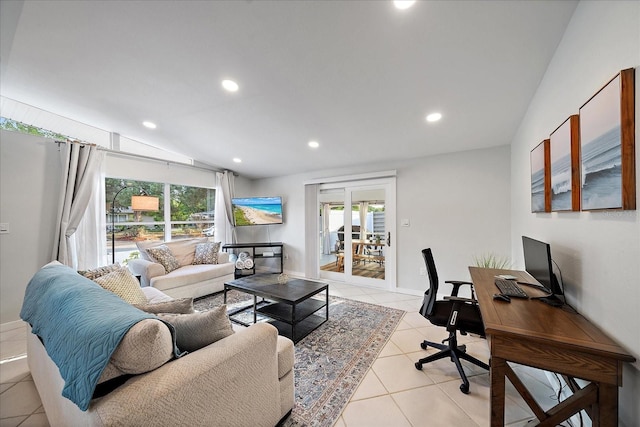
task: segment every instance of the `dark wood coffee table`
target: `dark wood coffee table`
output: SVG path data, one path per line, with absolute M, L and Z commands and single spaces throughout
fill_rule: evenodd
M 281 284 L 277 283 L 278 275 L 270 274 L 261 274 L 249 276 L 226 282 L 224 286 L 224 301 L 226 305 L 228 290 L 232 289 L 253 295 L 253 304 L 230 312 L 229 316 L 231 320 L 245 326 L 250 325 L 232 317 L 240 312 L 253 309 L 253 322 L 256 322 L 258 313 L 270 319 L 270 323 L 277 327 L 280 334 L 297 342 L 329 319 L 328 284 L 301 279 L 289 279 L 287 283 Z M 311 297 L 325 291 L 324 300 Z M 321 308 L 325 308 L 325 317 L 316 314 Z M 258 297 L 262 297 L 262 301 L 258 302 Z

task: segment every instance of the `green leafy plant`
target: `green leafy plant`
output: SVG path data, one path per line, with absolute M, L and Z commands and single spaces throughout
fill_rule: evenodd
M 475 266 L 484 268 L 503 269 L 507 269 L 511 268 L 512 263 L 509 257 L 497 255 L 493 253 L 487 253 L 479 256 L 474 256 Z
M 138 259 L 140 258 L 140 254 L 139 251 L 133 251 L 129 254 L 128 258 L 122 261 L 122 264 L 126 266 L 129 263 L 127 262 L 134 259 Z

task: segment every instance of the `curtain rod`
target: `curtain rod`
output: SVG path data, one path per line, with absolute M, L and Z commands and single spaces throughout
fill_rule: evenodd
M 125 157 L 130 157 L 153 161 L 164 163 L 171 165 L 183 166 L 211 172 L 224 172 L 224 170 L 218 168 L 198 166 L 196 165 L 178 162 L 139 154 L 126 152 L 115 150 L 110 149 L 105 147 L 94 144 L 87 143 L 78 141 L 60 141 L 56 140 L 55 143 L 59 145 L 62 144 L 66 144 L 67 142 L 74 143 L 78 143 L 86 145 L 96 145 L 98 150 L 103 151 L 109 154 Z M 239 176 L 236 172 L 230 170 L 235 176 Z

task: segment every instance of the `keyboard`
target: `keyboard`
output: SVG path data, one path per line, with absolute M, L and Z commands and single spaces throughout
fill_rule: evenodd
M 528 298 L 528 296 L 522 289 L 522 288 L 517 285 L 515 281 L 497 278 L 495 280 L 495 284 L 499 289 L 501 294 L 506 295 L 511 297 L 522 298 Z

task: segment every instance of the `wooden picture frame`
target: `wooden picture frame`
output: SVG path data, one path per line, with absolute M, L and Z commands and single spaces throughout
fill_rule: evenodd
M 580 146 L 579 115 L 572 115 L 555 130 L 550 134 L 550 195 L 551 211 L 580 211 L 580 158 L 579 154 Z
M 531 173 L 531 213 L 546 212 L 551 212 L 550 183 L 550 163 L 549 158 L 550 152 L 549 148 L 550 140 L 546 139 L 539 144 L 532 150 L 530 155 Z
M 615 209 L 620 210 L 636 210 L 635 134 L 635 69 L 622 70 L 580 108 L 580 125 L 581 207 L 583 211 Z

